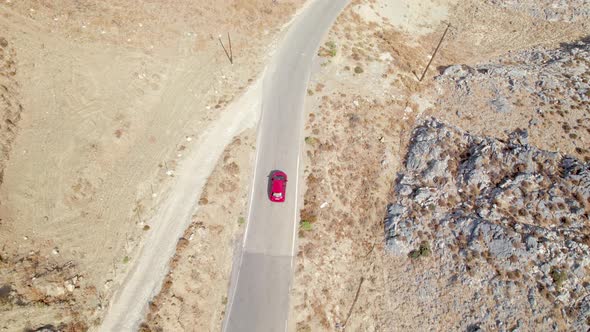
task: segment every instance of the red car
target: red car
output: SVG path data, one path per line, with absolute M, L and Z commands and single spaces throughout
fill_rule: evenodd
M 287 176 L 284 172 L 280 171 L 273 171 L 270 176 L 269 191 L 269 199 L 273 202 L 285 202 L 286 187 L 287 181 Z

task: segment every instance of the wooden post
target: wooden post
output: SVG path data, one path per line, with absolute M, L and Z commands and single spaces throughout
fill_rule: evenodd
M 228 38 L 229 42 L 230 52 L 226 49 L 220 37 L 218 37 L 218 39 L 227 57 L 230 62 L 230 64 L 233 64 L 233 55 L 231 52 L 231 41 L 230 36 L 228 31 Z
M 447 32 L 451 25 L 448 23 L 447 27 L 444 32 L 434 52 L 419 80 L 421 82 L 426 74 L 432 62 L 440 47 L 445 36 L 446 36 Z
M 227 33 L 228 37 L 229 48 L 230 58 L 230 63 L 233 64 L 233 53 L 232 49 L 231 40 L 229 32 Z

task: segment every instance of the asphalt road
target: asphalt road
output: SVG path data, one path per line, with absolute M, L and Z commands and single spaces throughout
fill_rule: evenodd
M 286 331 L 289 308 L 289 292 L 292 278 L 295 241 L 297 234 L 299 162 L 303 125 L 303 103 L 311 70 L 312 59 L 326 33 L 349 0 L 315 0 L 294 20 L 267 70 L 263 81 L 262 112 L 258 130 L 257 153 L 248 219 L 241 259 L 231 287 L 227 313 L 223 330 L 227 332 L 234 331 L 247 332 Z M 289 177 L 285 203 L 273 203 L 269 201 L 267 191 L 268 177 L 272 170 L 283 170 Z

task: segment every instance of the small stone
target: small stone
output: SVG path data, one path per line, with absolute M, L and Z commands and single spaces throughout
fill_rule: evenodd
M 502 96 L 498 96 L 498 97 L 490 101 L 490 103 L 492 107 L 497 113 L 506 114 L 510 113 L 511 112 L 511 108 L 509 103 L 507 99 L 506 98 Z
M 412 187 L 408 185 L 401 185 L 398 189 L 398 194 L 402 196 L 409 196 L 413 191 Z
M 454 65 L 445 69 L 442 75 L 445 76 L 449 77 L 455 80 L 463 79 L 469 76 L 473 70 L 474 69 L 466 65 Z
M 67 280 L 64 284 L 64 286 L 69 293 L 70 291 L 70 293 L 74 291 L 75 287 L 75 286 L 72 282 L 68 281 Z
M 527 251 L 535 251 L 537 250 L 538 242 L 537 238 L 531 235 L 529 235 L 526 239 L 526 245 Z

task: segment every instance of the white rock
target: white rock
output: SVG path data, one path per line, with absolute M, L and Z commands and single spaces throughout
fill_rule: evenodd
M 388 61 L 388 62 L 393 60 L 393 59 L 392 55 L 388 52 L 384 52 L 379 55 L 379 59 L 382 61 Z
M 74 291 L 75 287 L 75 285 L 70 281 L 66 281 L 64 284 L 65 289 L 69 292 L 70 292 L 70 293 Z
M 104 289 L 107 290 L 110 288 L 113 282 L 114 281 L 110 279 L 106 281 L 105 281 L 104 285 Z

